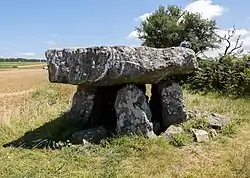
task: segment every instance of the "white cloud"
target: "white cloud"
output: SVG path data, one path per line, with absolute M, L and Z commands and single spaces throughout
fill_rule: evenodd
M 47 41 L 46 43 L 49 45 L 55 45 L 57 44 L 53 41 Z
M 44 53 L 40 54 L 39 54 L 32 52 L 22 52 L 24 53 L 18 52 L 14 52 L 12 51 L 11 53 L 5 54 L 0 57 L 1 59 L 1 57 L 6 58 L 19 58 L 34 59 L 44 59 Z
M 131 44 L 127 46 L 134 47 L 140 47 L 142 45 L 138 44 Z
M 36 55 L 36 53 L 32 52 L 26 52 L 19 54 L 23 56 L 31 57 Z
M 148 17 L 153 13 L 146 13 L 142 15 L 137 18 L 134 19 L 137 21 L 143 21 L 147 19 L 147 17 Z
M 136 30 L 133 31 L 127 35 L 126 39 L 130 39 L 137 40 L 139 35 L 138 34 Z M 143 14 L 140 16 L 136 18 L 135 17 L 135 21 L 143 21 L 147 19 L 147 17 L 148 17 L 153 13 L 146 13 L 144 14 Z
M 239 43 L 241 43 L 243 40 L 243 45 L 241 49 L 244 49 L 244 53 L 250 51 L 250 29 L 246 29 L 242 28 L 244 29 L 236 29 L 235 35 L 230 39 L 231 45 L 232 46 L 228 49 L 232 49 L 235 46 L 236 42 L 237 39 L 240 34 L 241 36 Z M 227 43 L 228 42 L 223 42 L 221 45 L 221 47 L 219 49 L 209 50 L 204 53 L 205 55 L 210 57 L 214 57 L 218 56 L 219 53 L 223 53 L 226 47 Z M 229 32 L 227 31 L 233 29 L 219 29 L 218 31 L 217 29 L 217 34 L 221 36 L 222 37 Z
M 127 39 L 138 39 L 138 35 L 137 31 L 132 31 L 127 37 Z
M 199 1 L 195 1 L 187 5 L 184 9 L 190 12 L 196 13 L 200 13 L 201 14 L 203 18 L 213 19 L 215 17 L 221 16 L 225 10 L 226 9 L 222 6 L 217 4 L 213 4 L 212 0 L 197 0 Z
M 190 12 L 197 13 L 201 13 L 202 17 L 205 18 L 212 19 L 215 17 L 221 16 L 225 10 L 226 9 L 222 6 L 217 4 L 213 4 L 212 0 L 200 0 L 196 1 L 193 1 L 187 5 L 184 9 Z M 143 21 L 147 19 L 152 13 L 151 11 L 150 13 L 146 13 L 134 19 L 137 21 Z M 130 39 L 138 39 L 138 34 L 135 32 L 137 31 L 133 31 L 125 38 Z
M 87 46 L 67 46 L 65 47 L 64 48 L 72 49 L 85 48 Z
M 195 13 L 199 13 L 201 14 L 203 18 L 213 19 L 215 17 L 222 16 L 225 11 L 225 7 L 221 6 L 223 5 L 213 4 L 212 0 L 195 0 L 197 1 L 193 1 L 187 5 L 184 9 L 184 10 Z M 148 17 L 154 13 L 152 12 L 148 13 L 146 13 L 139 16 L 140 17 L 135 18 L 136 21 L 143 21 L 147 19 L 147 17 Z M 250 20 L 250 17 L 249 18 Z

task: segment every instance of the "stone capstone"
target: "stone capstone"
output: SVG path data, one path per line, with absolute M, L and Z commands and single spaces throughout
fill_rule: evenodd
M 131 84 L 129 84 L 122 88 L 118 91 L 117 96 L 115 103 L 115 108 L 117 116 L 117 132 L 123 134 L 141 134 L 146 135 L 151 132 L 153 132 L 153 125 L 151 119 L 152 115 L 146 98 L 144 92 L 137 87 L 138 86 Z
M 160 49 L 148 47 L 108 46 L 102 46 L 98 47 L 94 47 L 73 49 L 51 49 L 46 51 L 45 54 L 48 64 L 49 82 L 61 83 L 77 85 L 84 84 L 84 85 L 99 86 L 117 85 L 126 83 L 143 84 L 150 84 L 157 83 L 166 77 L 176 75 L 183 75 L 191 73 L 198 68 L 198 64 L 195 53 L 192 49 L 181 47 L 160 48 Z

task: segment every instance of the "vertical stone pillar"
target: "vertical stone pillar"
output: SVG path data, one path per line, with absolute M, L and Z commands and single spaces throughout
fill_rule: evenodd
M 184 122 L 187 118 L 187 115 L 185 105 L 183 99 L 183 95 L 181 87 L 179 84 L 171 80 L 163 80 L 165 81 L 160 81 L 159 83 L 152 85 L 152 96 L 150 102 L 150 106 L 152 113 L 152 119 L 154 123 L 154 130 L 157 135 L 165 131 L 170 125 Z
M 145 92 L 143 89 L 146 86 L 142 87 L 140 86 L 138 87 L 133 84 L 128 84 L 122 88 L 118 91 L 115 103 L 115 108 L 117 116 L 117 132 L 123 134 L 141 134 L 149 136 L 153 133 L 153 126 L 151 120 L 151 112 L 146 99 Z
M 88 87 L 82 85 L 78 85 L 77 90 L 73 97 L 72 103 L 71 112 L 73 115 L 75 120 L 78 122 L 88 123 L 90 120 L 90 118 L 94 104 L 94 101 L 96 89 Z

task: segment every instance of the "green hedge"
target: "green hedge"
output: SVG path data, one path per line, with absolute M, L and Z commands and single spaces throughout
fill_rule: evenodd
M 222 60 L 210 59 L 203 60 L 199 60 L 199 67 L 200 69 L 195 72 L 182 81 L 182 85 L 183 83 L 189 89 L 194 91 L 213 92 L 213 91 L 236 96 L 250 96 L 250 61 L 247 60 L 247 57 L 239 58 L 227 57 Z

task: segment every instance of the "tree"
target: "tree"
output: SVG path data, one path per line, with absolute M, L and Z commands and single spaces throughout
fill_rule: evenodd
M 142 41 L 142 45 L 151 47 L 160 48 L 170 47 L 175 46 L 179 46 L 182 41 L 187 40 L 191 43 L 192 49 L 197 53 L 203 53 L 206 49 L 218 48 L 218 37 L 216 34 L 216 21 L 213 20 L 203 19 L 200 14 L 196 13 L 191 13 L 186 11 L 182 11 L 180 7 L 172 5 L 168 5 L 167 7 L 161 6 L 151 15 L 144 21 L 136 29 L 139 35 L 139 37 Z
M 235 38 L 236 33 L 236 29 L 234 25 L 233 28 L 228 30 L 227 32 L 228 33 L 223 36 L 224 37 L 218 36 L 218 38 L 219 38 L 221 42 L 225 42 L 226 43 L 224 52 L 222 53 L 224 54 L 220 54 L 221 56 L 220 58 L 221 60 L 227 56 L 232 55 L 232 56 L 238 54 L 243 54 L 241 53 L 245 50 L 241 49 L 243 46 L 243 41 L 240 41 L 241 37 L 241 35 L 237 35 L 235 42 L 234 46 L 233 44 L 232 46 L 232 41 L 230 41 L 234 38 Z

